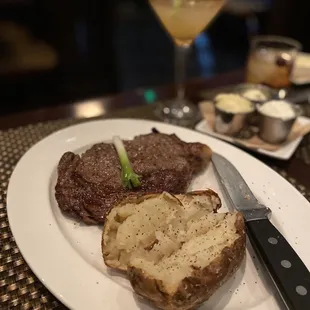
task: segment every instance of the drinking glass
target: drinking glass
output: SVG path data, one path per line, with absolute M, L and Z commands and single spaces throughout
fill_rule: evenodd
M 199 113 L 197 106 L 190 102 L 185 97 L 185 90 L 184 85 L 186 66 L 186 55 L 194 39 L 211 21 L 219 12 L 225 3 L 225 0 L 149 0 L 151 6 L 161 22 L 174 41 L 176 48 L 176 54 L 175 73 L 177 94 L 176 98 L 170 101 L 160 103 L 157 107 L 156 114 L 163 120 L 167 122 L 181 124 L 197 120 Z
M 253 39 L 249 56 L 247 68 L 247 82 L 251 83 L 262 84 L 278 89 L 285 89 L 291 85 L 291 74 L 296 57 L 301 48 L 301 44 L 299 42 L 289 38 L 276 36 L 258 36 Z

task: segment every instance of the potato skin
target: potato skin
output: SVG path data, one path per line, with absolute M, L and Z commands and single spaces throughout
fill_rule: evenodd
M 167 292 L 162 282 L 150 277 L 140 269 L 129 265 L 127 272 L 130 282 L 136 293 L 147 298 L 160 309 L 171 310 L 187 310 L 196 309 L 200 304 L 209 299 L 214 292 L 222 285 L 237 271 L 241 264 L 245 255 L 246 244 L 245 227 L 243 217 L 239 212 L 235 225 L 237 232 L 240 236 L 231 247 L 225 247 L 217 258 L 212 261 L 210 265 L 202 269 L 197 269 L 193 270 L 192 275 L 186 278 L 179 284 L 178 288 L 172 295 Z

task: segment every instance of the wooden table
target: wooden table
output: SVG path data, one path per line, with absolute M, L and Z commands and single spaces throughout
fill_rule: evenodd
M 147 103 L 144 97 L 144 93 L 145 89 L 137 89 L 133 91 L 113 95 L 101 98 L 94 98 L 80 102 L 74 102 L 56 106 L 44 108 L 3 117 L 0 117 L 0 129 L 6 129 L 38 122 L 42 122 L 52 120 L 64 118 L 79 118 L 103 116 L 118 109 L 130 108 L 133 107 L 146 105 Z M 240 82 L 243 80 L 243 71 L 242 70 L 220 75 L 208 80 L 198 79 L 194 79 L 188 82 L 186 87 L 187 95 L 193 99 L 198 99 L 195 95 L 199 90 L 219 87 Z M 174 85 L 169 85 L 167 86 L 159 87 L 154 89 L 158 100 L 173 97 L 174 93 Z

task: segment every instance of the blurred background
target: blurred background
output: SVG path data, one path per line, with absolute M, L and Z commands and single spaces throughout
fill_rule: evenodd
M 174 82 L 174 49 L 172 41 L 163 29 L 150 8 L 146 0 L 0 0 L 0 115 L 53 105 L 64 104 L 83 99 L 111 94 L 136 88 L 146 88 Z M 228 0 L 225 10 L 221 14 L 204 33 L 197 37 L 188 61 L 188 77 L 210 77 L 219 73 L 240 69 L 244 66 L 248 52 L 250 38 L 257 34 L 272 34 L 290 36 L 302 42 L 305 52 L 310 52 L 310 37 L 307 33 L 307 21 L 310 11 L 310 2 L 298 0 Z

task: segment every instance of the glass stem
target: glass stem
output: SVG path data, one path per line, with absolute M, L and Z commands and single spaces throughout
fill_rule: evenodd
M 187 53 L 189 49 L 189 46 L 179 45 L 175 45 L 175 79 L 177 95 L 177 104 L 181 106 L 185 105 L 185 87 L 184 82 L 185 84 L 186 70 L 186 61 Z

